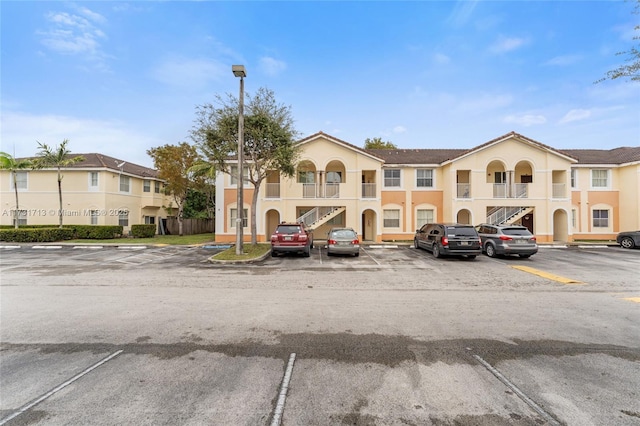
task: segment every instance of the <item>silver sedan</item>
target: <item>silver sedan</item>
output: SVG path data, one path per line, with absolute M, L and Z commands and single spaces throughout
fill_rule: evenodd
M 349 254 L 355 256 L 359 256 L 360 246 L 360 242 L 357 233 L 351 228 L 332 228 L 327 236 L 327 254 L 330 256 L 336 254 Z

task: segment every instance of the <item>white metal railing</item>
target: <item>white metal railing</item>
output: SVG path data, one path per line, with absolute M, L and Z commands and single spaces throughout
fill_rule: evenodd
M 515 183 L 514 186 L 514 190 L 515 190 L 514 194 L 514 198 L 528 198 L 528 188 L 529 184 L 527 183 Z
M 327 206 L 329 207 L 316 207 L 310 210 L 295 220 L 299 223 L 303 223 L 309 227 L 313 224 L 317 222 L 322 217 L 332 213 L 340 207 Z
M 328 183 L 323 185 L 312 183 L 303 183 L 303 198 L 338 198 L 340 194 L 339 187 L 339 183 Z
M 267 198 L 280 198 L 280 183 L 266 183 L 266 187 L 265 196 Z
M 528 198 L 528 191 L 529 183 L 515 183 L 511 185 L 506 183 L 493 183 L 493 198 Z
M 499 224 L 504 223 L 515 216 L 519 213 L 528 208 L 529 207 L 498 207 L 490 212 L 487 217 L 487 223 L 494 224 Z
M 375 198 L 377 189 L 375 183 L 362 183 L 362 198 Z
M 552 186 L 552 198 L 565 198 L 566 196 L 566 184 L 564 183 L 553 183 Z
M 471 188 L 469 183 L 458 183 L 457 186 L 457 198 L 470 198 L 470 190 Z
M 493 198 L 507 198 L 507 185 L 504 183 L 494 183 L 493 186 Z

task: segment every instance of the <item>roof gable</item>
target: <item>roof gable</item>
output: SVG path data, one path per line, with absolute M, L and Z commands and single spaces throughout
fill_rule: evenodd
M 90 169 L 94 168 L 99 169 L 107 169 L 132 175 L 141 177 L 158 178 L 158 172 L 157 170 L 129 162 L 99 153 L 74 153 L 68 155 L 69 158 L 78 157 L 84 157 L 83 161 L 65 167 L 65 169 Z M 38 157 L 29 157 L 32 159 L 36 159 Z
M 366 150 L 361 148 L 342 140 L 327 134 L 321 131 L 306 137 L 302 139 L 297 142 L 298 145 L 302 145 L 310 143 L 322 139 L 343 147 L 349 150 L 368 157 L 380 162 L 384 162 L 384 157 L 379 156 L 371 152 L 373 150 Z

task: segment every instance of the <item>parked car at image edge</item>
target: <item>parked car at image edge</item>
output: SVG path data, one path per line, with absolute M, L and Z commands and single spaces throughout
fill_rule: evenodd
M 629 231 L 621 232 L 616 236 L 616 241 L 620 246 L 624 248 L 629 249 L 640 247 L 640 230 L 636 231 Z
M 447 255 L 463 256 L 469 259 L 474 259 L 482 253 L 480 239 L 476 230 L 472 225 L 460 224 L 453 224 L 432 223 L 424 225 L 416 231 L 414 238 L 414 248 L 423 248 L 431 252 L 437 258 Z
M 538 247 L 536 238 L 525 226 L 504 224 L 503 225 L 483 224 L 479 224 L 476 228 L 480 237 L 482 246 L 482 250 L 487 256 L 492 257 L 507 255 L 517 255 L 523 258 L 527 258 L 538 252 Z
M 336 254 L 349 254 L 357 257 L 360 253 L 360 242 L 357 233 L 351 228 L 332 228 L 327 235 L 327 255 L 330 256 Z
M 306 257 L 310 257 L 310 251 L 313 246 L 313 233 L 303 223 L 289 223 L 283 222 L 278 225 L 271 237 L 271 256 L 274 257 L 281 253 L 299 253 Z

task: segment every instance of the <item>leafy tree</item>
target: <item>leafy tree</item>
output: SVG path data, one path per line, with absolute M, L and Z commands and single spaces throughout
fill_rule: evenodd
M 198 184 L 192 175 L 189 170 L 200 158 L 195 147 L 185 142 L 182 142 L 178 145 L 172 145 L 168 144 L 147 150 L 147 154 L 153 158 L 154 166 L 158 171 L 158 176 L 165 181 L 165 190 L 172 195 L 177 207 L 178 212 L 179 235 L 183 236 L 183 213 L 184 205 L 190 190 Z
M 206 204 L 207 218 L 213 218 L 215 215 L 215 181 L 216 169 L 214 164 L 204 160 L 199 160 L 188 170 L 196 178 L 198 178 L 201 184 L 198 190 L 206 196 Z
M 640 41 L 640 35 L 635 35 L 632 39 L 638 43 L 638 44 L 625 51 L 616 53 L 616 55 L 621 55 L 626 56 L 625 60 L 626 64 L 621 65 L 617 68 L 606 73 L 606 77 L 602 78 L 596 82 L 601 82 L 608 79 L 613 80 L 620 78 L 628 78 L 632 81 L 640 81 Z M 640 0 L 636 0 L 636 4 L 632 13 L 637 15 L 640 14 Z M 640 25 L 636 25 L 633 31 L 640 31 Z
M 290 107 L 277 103 L 274 92 L 265 88 L 260 88 L 253 96 L 248 93 L 244 113 L 244 144 L 243 148 L 244 164 L 248 169 L 248 180 L 254 187 L 251 209 L 251 244 L 257 244 L 256 209 L 260 186 L 271 170 L 278 170 L 285 178 L 294 176 L 300 150 L 295 143 L 298 134 L 295 129 Z M 228 161 L 237 156 L 238 142 L 238 121 L 239 99 L 227 93 L 226 97 L 216 96 L 217 105 L 205 104 L 197 107 L 195 124 L 191 134 L 192 138 L 205 158 L 220 172 L 230 174 L 235 164 Z
M 29 169 L 33 167 L 33 162 L 29 159 L 16 159 L 9 154 L 4 152 L 0 152 L 0 169 L 7 170 L 13 175 L 13 184 L 15 193 L 16 205 L 16 214 L 14 218 L 14 226 L 17 230 L 19 226 L 18 221 L 19 207 L 19 203 L 17 183 L 17 172 L 21 170 Z
M 62 189 L 62 182 L 63 176 L 61 172 L 61 169 L 86 160 L 81 156 L 70 157 L 71 152 L 67 147 L 68 140 L 66 139 L 57 147 L 51 147 L 46 144 L 38 143 L 38 150 L 37 157 L 34 164 L 36 168 L 57 168 L 57 176 L 59 199 L 59 228 L 62 228 L 63 224 L 63 214 Z
M 397 149 L 396 145 L 389 141 L 383 141 L 380 137 L 376 137 L 372 139 L 369 138 L 365 139 L 364 148 L 367 149 Z
M 210 203 L 211 199 L 206 191 L 194 189 L 189 189 L 184 205 L 183 212 L 184 218 L 193 218 L 204 219 L 211 218 L 212 206 Z

